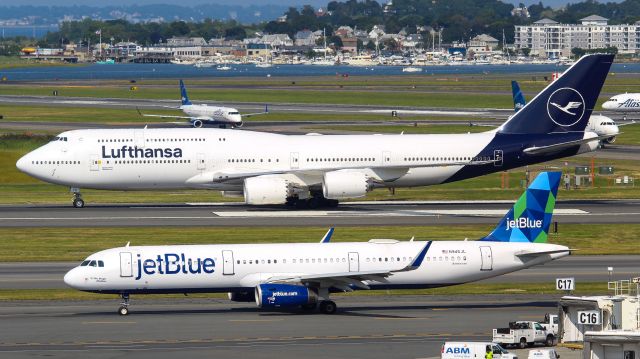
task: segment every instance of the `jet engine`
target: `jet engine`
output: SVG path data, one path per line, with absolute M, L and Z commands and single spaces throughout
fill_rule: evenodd
M 278 176 L 259 176 L 245 179 L 244 182 L 244 192 L 245 203 L 252 205 L 277 204 L 284 204 L 289 196 L 289 188 L 286 180 Z
M 362 197 L 366 195 L 366 193 L 372 189 L 372 187 L 365 174 L 360 172 L 333 171 L 324 174 L 322 184 L 324 197 L 328 199 L 344 199 Z
M 229 292 L 228 295 L 230 301 L 237 302 L 252 302 L 256 301 L 255 294 L 252 290 L 251 292 Z
M 201 120 L 197 119 L 192 121 L 192 126 L 195 128 L 201 128 L 203 125 L 203 121 Z
M 242 127 L 244 123 L 241 120 L 240 122 L 234 123 L 232 126 L 235 128 L 240 128 Z
M 612 136 L 614 137 L 605 138 L 607 139 L 603 140 L 609 144 L 613 144 L 615 142 L 616 138 L 616 136 Z
M 301 285 L 283 284 L 261 284 L 256 287 L 255 292 L 255 296 L 256 304 L 261 308 L 290 307 L 313 305 L 318 302 L 318 297 L 316 292 L 311 289 Z

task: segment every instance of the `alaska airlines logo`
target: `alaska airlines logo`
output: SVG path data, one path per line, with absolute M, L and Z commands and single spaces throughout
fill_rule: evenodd
M 144 261 L 138 253 L 137 267 L 138 273 L 134 280 L 140 280 L 143 275 L 162 275 L 185 274 L 212 274 L 215 270 L 215 262 L 213 258 L 186 258 L 185 254 L 167 253 L 163 255 L 159 255 L 154 259 L 144 259 Z
M 558 89 L 552 93 L 547 102 L 547 109 L 550 119 L 559 126 L 566 127 L 573 126 L 581 120 L 585 111 L 585 102 L 583 97 L 576 89 L 566 87 Z
M 640 107 L 640 101 L 635 100 L 631 99 L 627 99 L 627 100 L 623 102 L 618 105 L 618 108 L 623 108 L 621 107 L 628 108 L 636 108 Z
M 533 220 L 529 218 L 525 217 L 519 217 L 521 218 L 506 221 L 506 230 L 510 230 L 515 228 L 519 229 L 542 228 L 542 220 Z
M 120 148 L 111 149 L 107 150 L 106 146 L 102 146 L 102 158 L 133 158 L 131 159 L 140 158 L 182 158 L 183 153 L 181 148 L 147 148 L 145 149 L 124 145 Z

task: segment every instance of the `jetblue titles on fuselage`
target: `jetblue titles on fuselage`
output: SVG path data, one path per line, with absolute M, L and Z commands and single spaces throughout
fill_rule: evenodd
M 215 260 L 209 257 L 201 258 L 186 258 L 184 253 L 167 253 L 163 255 L 158 254 L 155 259 L 142 259 L 140 254 L 137 255 L 138 259 L 137 264 L 138 273 L 134 280 L 140 280 L 142 276 L 182 274 L 213 274 L 215 271 Z
M 131 159 L 140 158 L 180 158 L 183 156 L 183 152 L 181 148 L 147 148 L 145 149 L 124 145 L 120 148 L 115 148 L 107 149 L 106 146 L 102 146 L 102 158 L 108 159 L 109 158 L 133 158 Z

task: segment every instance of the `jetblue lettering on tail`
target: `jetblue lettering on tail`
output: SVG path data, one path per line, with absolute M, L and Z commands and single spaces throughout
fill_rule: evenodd
M 363 243 L 349 242 L 333 243 L 327 234 L 320 243 L 238 244 L 157 246 L 128 246 L 104 250 L 91 255 L 77 267 L 69 271 L 64 278 L 65 283 L 74 288 L 88 292 L 120 294 L 125 303 L 119 310 L 120 314 L 128 314 L 128 302 L 130 294 L 157 293 L 227 292 L 232 301 L 254 302 L 261 308 L 287 307 L 308 310 L 318 308 L 325 313 L 335 313 L 336 305 L 330 298 L 330 292 L 376 289 L 409 289 L 442 287 L 485 279 L 547 262 L 568 255 L 571 250 L 564 246 L 546 243 L 561 174 L 556 172 L 538 174 L 531 185 L 490 234 L 478 241 L 421 241 L 373 240 Z
M 602 137 L 587 127 L 593 109 L 612 62 L 614 55 L 588 55 L 582 58 L 497 129 L 479 133 L 410 135 L 288 135 L 219 129 L 111 129 L 67 131 L 59 136 L 67 141 L 54 141 L 26 155 L 17 162 L 17 167 L 22 171 L 41 180 L 71 187 L 75 192 L 74 207 L 85 205 L 78 188 L 125 190 L 183 188 L 197 188 L 219 190 L 242 196 L 250 205 L 281 204 L 301 207 L 336 206 L 339 200 L 362 197 L 375 188 L 394 188 L 424 186 L 453 182 L 596 150 Z M 146 158 L 157 157 L 180 158 L 158 161 L 119 161 L 110 159 L 125 158 Z M 121 148 L 111 148 L 103 142 L 123 142 Z M 105 161 L 96 161 L 101 152 Z

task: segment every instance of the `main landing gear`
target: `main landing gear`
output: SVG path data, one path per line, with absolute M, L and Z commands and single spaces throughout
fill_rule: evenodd
M 83 208 L 85 204 L 79 189 L 77 188 L 71 188 L 71 192 L 73 193 L 74 197 L 72 201 L 72 203 L 73 207 L 78 208 Z
M 129 314 L 129 310 L 128 308 L 129 304 L 129 300 L 130 298 L 128 293 L 123 293 L 121 296 L 123 301 L 121 303 L 119 308 L 118 309 L 118 314 L 122 316 L 128 315 Z
M 339 200 L 327 199 L 319 193 L 313 193 L 311 198 L 305 199 L 300 199 L 297 197 L 289 197 L 285 203 L 287 207 L 298 209 L 313 209 L 325 207 L 334 208 L 338 206 Z
M 317 304 L 310 304 L 302 305 L 301 308 L 304 312 L 309 312 L 309 313 L 314 311 L 317 309 L 320 313 L 325 314 L 333 314 L 337 311 L 337 307 L 336 303 L 330 300 L 324 300 Z

